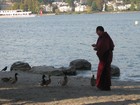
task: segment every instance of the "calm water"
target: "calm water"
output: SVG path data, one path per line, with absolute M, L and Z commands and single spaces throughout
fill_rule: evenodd
M 95 43 L 97 39 L 97 34 L 96 36 L 95 30 L 98 25 L 104 25 L 105 29 L 110 35 L 113 39 L 116 45 L 114 53 L 114 59 L 112 64 L 116 65 L 121 68 L 121 73 L 120 80 L 131 80 L 140 81 L 140 13 L 125 13 L 121 14 L 97 14 L 83 15 L 85 14 L 79 15 L 68 15 L 52 16 L 40 17 L 21 19 L 0 19 L 0 69 L 7 65 L 10 67 L 13 62 L 18 61 L 24 61 L 28 62 L 31 66 L 38 65 L 52 65 L 56 67 L 65 66 L 69 66 L 69 62 L 75 59 L 83 58 L 89 60 L 93 65 L 93 71 L 96 71 L 98 62 L 98 58 L 97 58 L 95 53 L 92 49 L 91 44 Z M 135 26 L 134 23 L 136 20 L 139 21 L 139 25 Z M 88 72 L 83 76 L 90 76 L 92 72 Z

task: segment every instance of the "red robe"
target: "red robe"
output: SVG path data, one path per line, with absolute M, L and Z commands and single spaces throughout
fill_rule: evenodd
M 101 89 L 102 90 L 110 90 L 111 82 L 111 64 L 113 56 L 114 44 L 112 40 L 106 31 L 105 33 L 104 31 L 104 34 L 98 38 L 96 45 L 97 51 L 97 55 L 99 59 L 99 62 L 97 74 L 96 84 L 97 88 Z

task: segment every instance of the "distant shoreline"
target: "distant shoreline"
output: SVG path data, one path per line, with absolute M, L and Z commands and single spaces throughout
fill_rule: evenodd
M 60 14 L 52 13 L 45 13 L 41 15 L 39 14 L 36 15 L 39 16 L 46 16 L 59 15 L 73 15 L 74 13 L 74 15 L 87 14 L 115 14 L 128 13 L 140 13 L 140 11 L 117 11 L 115 12 L 99 12 L 87 13 L 83 12 L 79 13 L 78 12 L 66 13 L 58 13 Z

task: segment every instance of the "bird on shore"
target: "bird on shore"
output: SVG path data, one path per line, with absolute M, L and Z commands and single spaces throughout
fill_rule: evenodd
M 8 67 L 7 66 L 0 71 L 6 71 Z
M 42 86 L 44 86 L 46 83 L 45 77 L 46 77 L 43 73 L 42 78 L 42 80 L 40 84 Z
M 5 82 L 9 82 L 10 81 L 12 77 L 5 77 L 0 79 L 2 80 L 1 81 Z
M 67 75 L 65 75 L 63 80 L 58 82 L 58 84 L 60 84 L 62 86 L 66 86 L 68 82 L 68 78 Z
M 96 82 L 96 80 L 93 74 L 92 77 L 90 81 L 91 86 L 95 86 Z
M 17 78 L 18 73 L 15 73 L 15 77 L 10 79 L 11 83 L 14 84 L 18 81 L 18 76 Z
M 15 75 L 12 79 L 12 77 L 5 77 L 0 79 L 4 82 L 10 82 L 11 84 L 15 84 L 18 80 L 18 76 L 17 78 L 18 73 L 15 73 Z
M 43 86 L 48 86 L 51 82 L 51 77 L 50 79 L 51 75 L 48 76 L 48 80 L 45 80 L 45 77 L 47 76 L 43 75 L 42 76 L 42 80 L 40 85 Z
M 47 77 L 50 79 L 47 80 L 46 81 L 46 86 L 48 86 L 51 82 L 51 78 L 50 77 L 52 76 L 50 75 Z

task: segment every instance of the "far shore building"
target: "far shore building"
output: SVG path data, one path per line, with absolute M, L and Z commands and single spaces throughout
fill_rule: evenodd
M 63 2 L 53 2 L 52 4 L 57 6 L 60 12 L 68 12 L 72 11 L 72 8 L 67 4 L 69 3 Z
M 84 1 L 79 1 L 81 2 L 75 1 L 74 2 L 75 8 L 75 12 L 85 12 L 87 9 L 87 7 L 84 3 Z
M 61 6 L 58 8 L 60 12 L 71 12 L 72 10 L 73 9 L 69 6 Z
M 116 3 L 119 4 L 123 4 L 123 0 L 116 0 Z
M 87 10 L 87 6 L 85 5 L 80 5 L 75 7 L 75 12 L 85 12 Z
M 44 12 L 53 12 L 53 7 L 49 4 L 47 5 L 41 5 L 41 7 L 42 7 Z
M 127 10 L 131 8 L 131 4 L 125 4 L 124 5 L 123 0 L 116 0 L 116 2 L 112 1 L 108 1 L 106 4 L 107 6 L 112 7 L 113 7 L 113 10 L 116 11 L 123 11 Z
M 48 4 L 45 9 L 46 9 L 46 12 L 53 12 L 53 7 L 49 4 Z
M 131 4 L 128 4 L 124 5 L 120 5 L 117 7 L 119 11 L 122 11 L 127 10 L 131 8 Z

